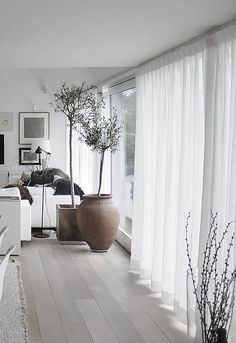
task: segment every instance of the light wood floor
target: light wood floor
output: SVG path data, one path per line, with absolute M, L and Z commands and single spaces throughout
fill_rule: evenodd
M 29 334 L 31 343 L 144 343 L 183 343 L 187 342 L 185 330 L 185 326 L 176 320 L 171 309 L 160 304 L 158 296 L 150 292 L 149 288 L 133 273 L 129 272 L 129 256 L 115 243 L 108 253 L 92 253 L 87 246 L 67 245 L 59 245 L 55 238 L 47 239 L 39 239 L 33 238 L 31 242 L 23 242 L 21 258 L 23 273 L 23 281 L 28 309 Z

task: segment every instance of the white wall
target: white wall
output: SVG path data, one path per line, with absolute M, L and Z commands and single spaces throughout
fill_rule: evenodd
M 19 112 L 31 112 L 33 104 L 37 106 L 37 111 L 50 112 L 50 137 L 52 149 L 51 162 L 51 166 L 60 168 L 66 170 L 66 121 L 63 114 L 53 112 L 49 104 L 53 99 L 53 94 L 65 80 L 69 84 L 79 84 L 84 80 L 89 84 L 98 84 L 115 75 L 119 74 L 121 68 L 71 68 L 69 69 L 0 69 L 0 112 L 13 112 L 14 118 L 14 127 L 13 132 L 8 132 L 4 133 L 5 139 L 5 164 L 0 166 L 0 174 L 10 171 L 19 170 L 25 170 L 26 166 L 19 166 L 19 148 L 25 145 L 19 145 L 18 129 L 19 130 L 18 124 Z

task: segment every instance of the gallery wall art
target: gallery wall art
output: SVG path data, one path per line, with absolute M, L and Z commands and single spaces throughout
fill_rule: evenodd
M 0 134 L 0 164 L 4 164 L 4 135 L 2 134 Z
M 40 139 L 49 139 L 49 113 L 47 112 L 20 112 L 19 115 L 19 144 L 31 144 L 38 141 Z
M 11 112 L 0 112 L 0 132 L 12 132 L 13 130 L 13 113 Z
M 39 165 L 41 164 L 40 155 L 41 154 L 37 154 L 30 149 L 32 148 L 19 148 L 19 165 Z

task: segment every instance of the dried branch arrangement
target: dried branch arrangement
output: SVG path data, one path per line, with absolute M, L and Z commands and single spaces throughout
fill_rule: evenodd
M 188 231 L 190 218 L 190 214 L 189 212 L 185 228 L 186 232 L 186 238 L 185 236 L 187 252 L 189 272 L 191 276 L 194 294 L 196 299 L 196 303 L 200 316 L 202 339 L 202 343 L 227 343 L 227 341 L 230 329 L 235 299 L 236 265 L 230 272 L 229 267 L 230 257 L 234 241 L 235 232 L 231 235 L 224 260 L 224 268 L 219 270 L 218 266 L 219 257 L 222 253 L 222 245 L 227 236 L 228 236 L 229 228 L 232 222 L 228 223 L 222 234 L 221 233 L 219 239 L 217 234 L 218 230 L 217 213 L 211 213 L 211 218 L 210 227 L 205 247 L 202 266 L 199 271 L 197 280 L 192 263 L 190 251 L 190 246 L 188 238 Z

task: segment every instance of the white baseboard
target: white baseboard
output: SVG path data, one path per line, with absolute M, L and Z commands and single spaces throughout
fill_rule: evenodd
M 127 252 L 131 253 L 131 238 L 126 232 L 119 228 L 118 231 L 117 235 L 116 240 Z

